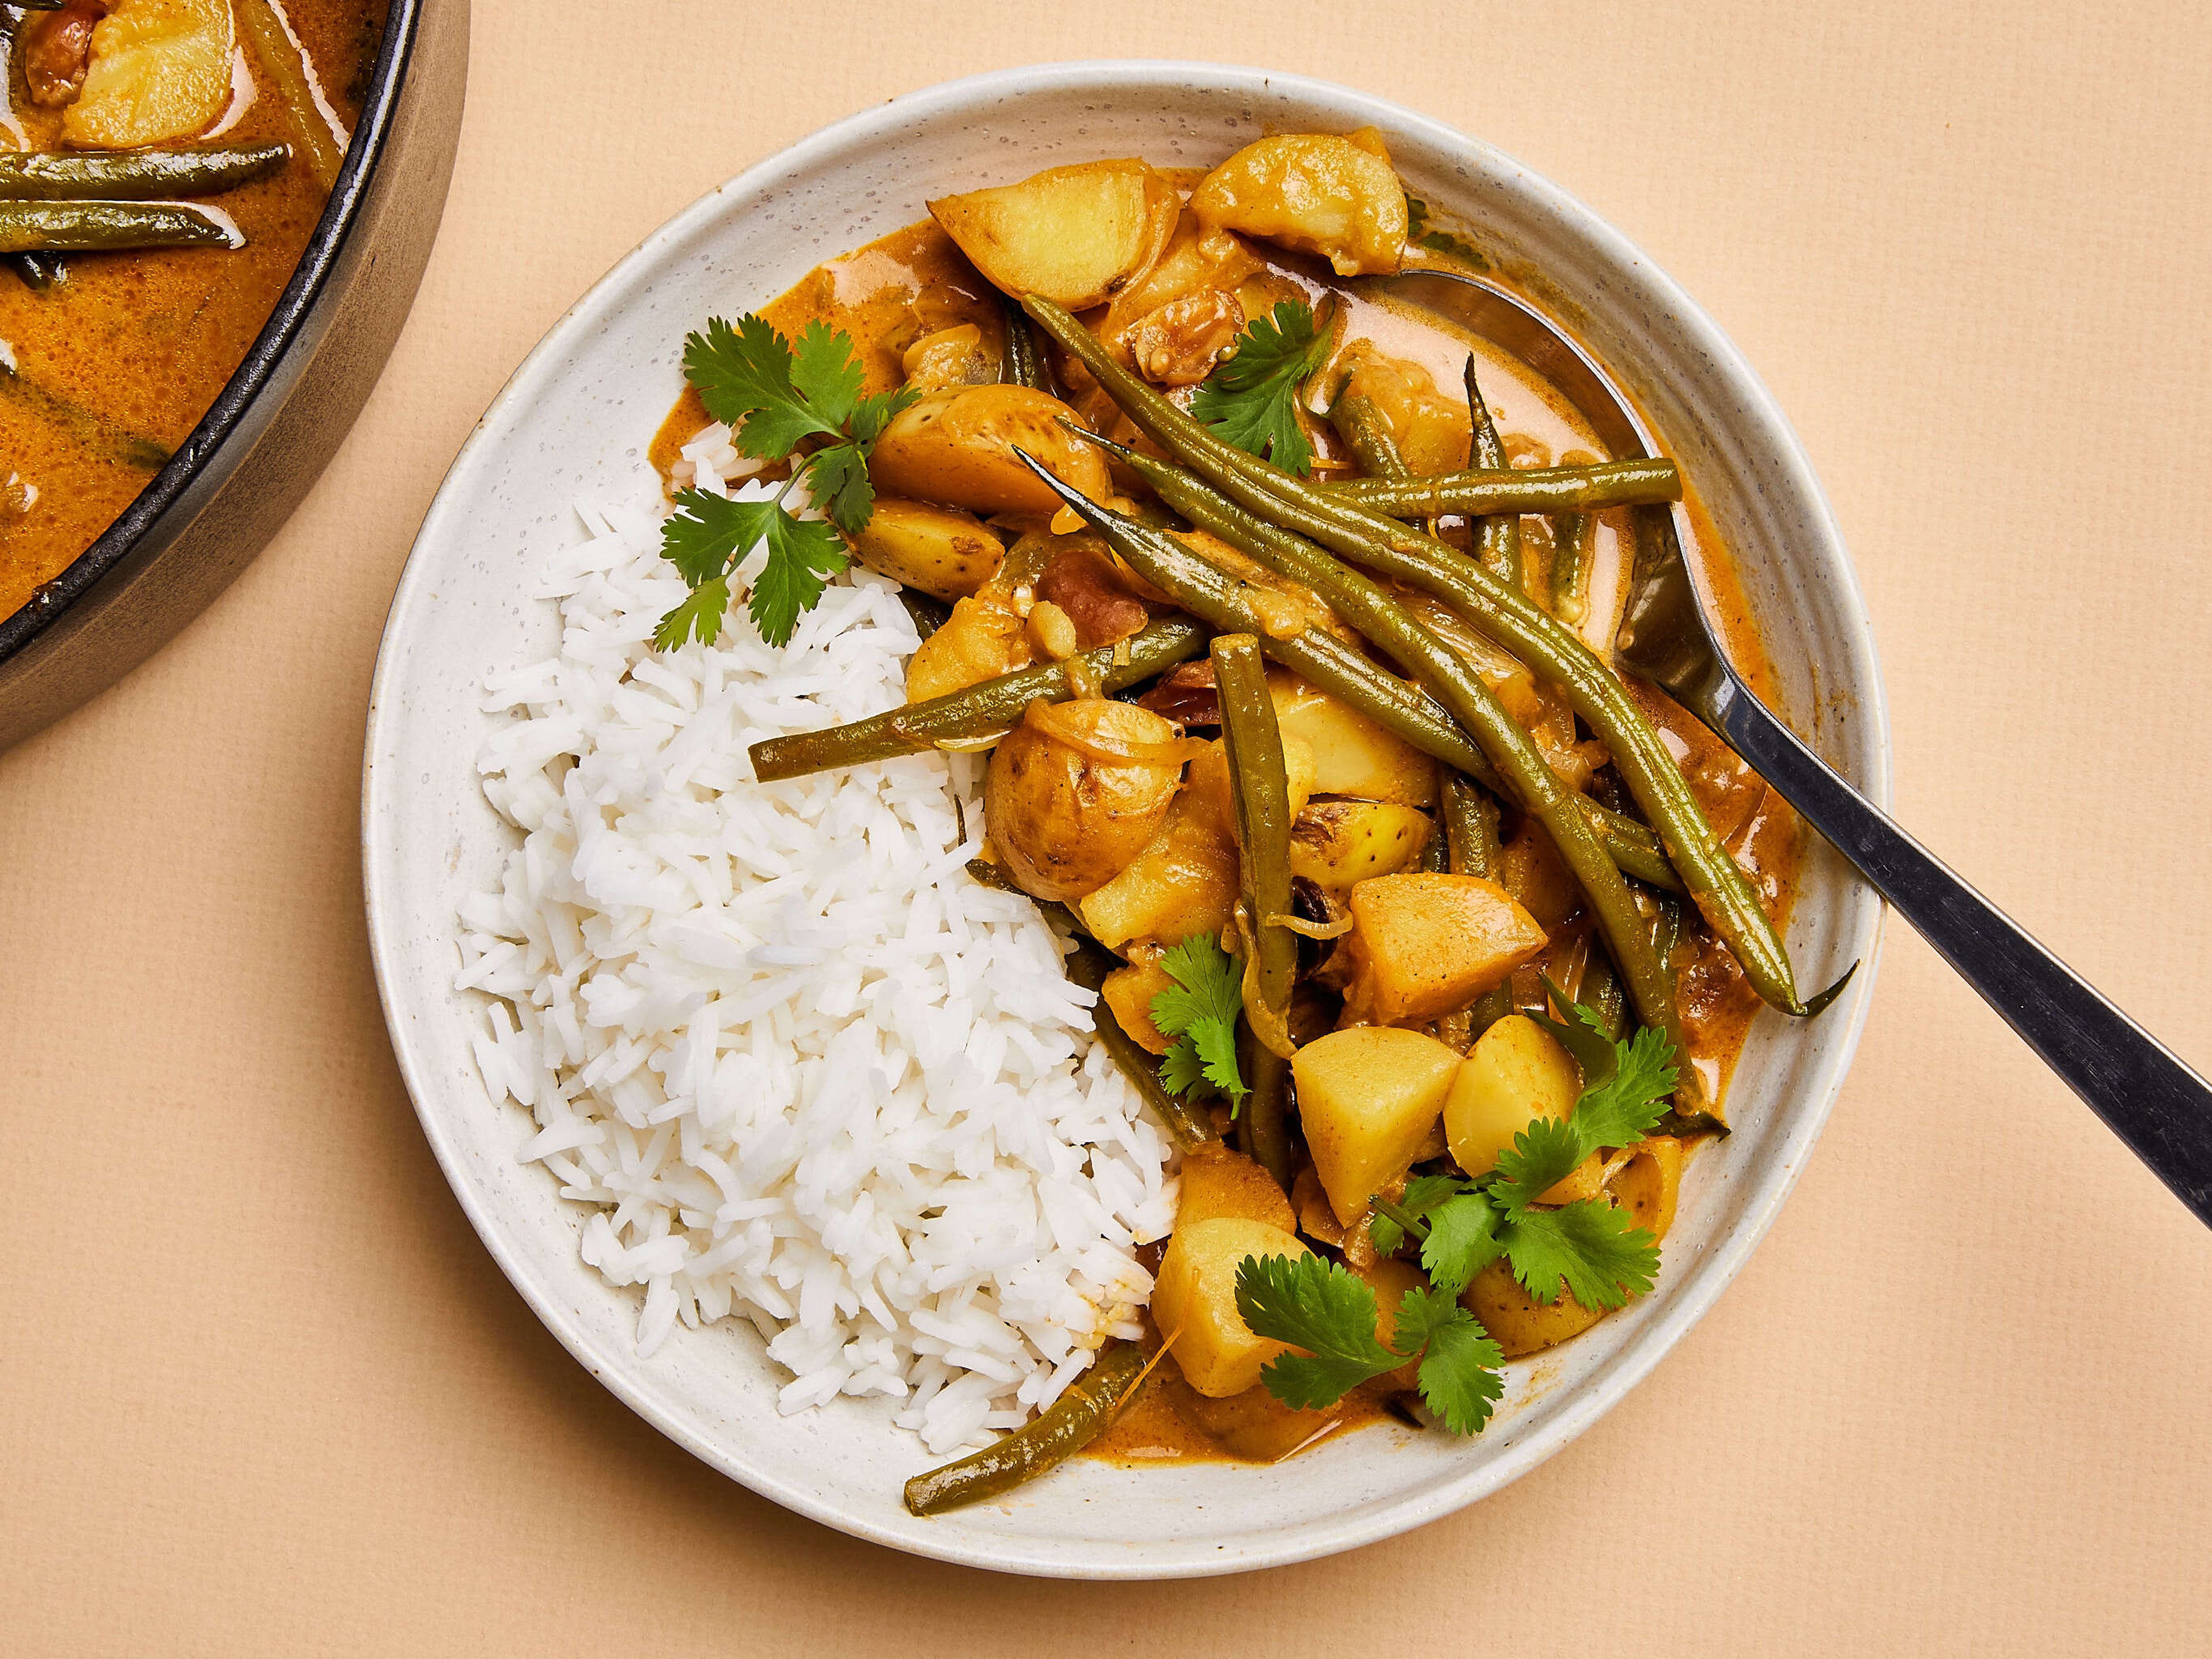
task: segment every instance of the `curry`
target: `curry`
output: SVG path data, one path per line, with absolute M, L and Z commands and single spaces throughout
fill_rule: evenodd
M 1369 280 L 1469 253 L 1405 195 L 1379 134 L 1266 137 L 1204 173 L 1103 160 L 929 204 L 932 217 L 823 266 L 761 312 L 691 337 L 686 391 L 649 448 L 678 510 L 663 535 L 694 596 L 663 620 L 662 648 L 714 641 L 740 589 L 761 638 L 775 645 L 846 556 L 898 583 L 921 632 L 901 710 L 753 746 L 762 782 L 934 748 L 988 750 L 981 881 L 1026 893 L 1070 939 L 1069 976 L 1097 992 L 1097 1036 L 1183 1146 L 1176 1227 L 1157 1255 L 1145 1340 L 1109 1345 L 1052 1408 L 998 1444 L 909 1483 L 916 1514 L 995 1496 L 1077 1449 L 1136 1464 L 1209 1457 L 1270 1462 L 1379 1417 L 1475 1433 L 1502 1393 L 1501 1364 L 1571 1339 L 1652 1285 L 1688 1157 L 1725 1129 L 1729 1073 L 1761 1005 L 1809 1018 L 1833 993 L 1801 998 L 1780 941 L 1801 854 L 1796 817 L 1713 732 L 1608 659 L 1638 539 L 1688 488 L 1672 461 L 1607 458 L 1587 419 L 1532 367 Z M 1731 655 L 1765 696 L 1772 677 L 1718 536 L 1692 501 L 1692 559 L 1723 599 Z M 728 442 L 760 490 L 742 512 L 703 493 L 692 457 Z M 817 387 L 843 415 L 806 425 Z
M 71 0 L 35 8 L 0 4 L 0 617 L 15 611 L 93 544 L 179 447 L 241 362 L 285 288 L 322 214 L 381 41 L 386 0 Z

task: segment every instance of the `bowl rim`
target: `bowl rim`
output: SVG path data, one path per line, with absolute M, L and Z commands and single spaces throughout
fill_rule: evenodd
M 465 1174 L 465 1155 L 427 1103 L 436 1092 L 393 990 L 401 943 L 378 906 L 378 887 L 392 880 L 380 826 L 398 811 L 388 775 L 387 712 L 397 706 L 399 619 L 437 580 L 426 552 L 459 506 L 461 483 L 494 440 L 499 415 L 556 368 L 568 341 L 592 329 L 598 313 L 670 246 L 704 231 L 738 195 L 755 199 L 839 155 L 923 119 L 980 109 L 1006 97 L 1152 88 L 1237 98 L 1288 90 L 1515 175 L 1516 185 L 1665 299 L 1676 327 L 1733 379 L 1746 400 L 1740 418 L 1756 428 L 1808 509 L 1857 672 L 1852 683 L 1866 752 L 1865 793 L 1881 807 L 1890 804 L 1892 755 L 1887 703 L 1868 611 L 1840 530 L 1801 442 L 1765 386 L 1712 319 L 1629 240 L 1577 198 L 1486 143 L 1377 95 L 1315 77 L 1187 59 L 1075 60 L 994 70 L 918 88 L 834 122 L 772 154 L 695 200 L 644 238 L 568 307 L 515 369 L 463 444 L 430 506 L 395 592 L 372 682 L 363 761 L 362 877 L 371 955 L 396 1060 L 432 1149 L 465 1215 L 495 1261 L 549 1331 L 617 1399 L 694 1456 L 781 1506 L 854 1537 L 952 1564 L 1029 1575 L 1127 1580 L 1200 1577 L 1290 1565 L 1370 1544 L 1423 1525 L 1501 1489 L 1565 1446 L 1620 1401 L 1712 1306 L 1766 1234 L 1833 1108 L 1863 1029 L 1879 966 L 1885 910 L 1878 900 L 1863 907 L 1850 944 L 1862 964 L 1814 1069 L 1814 1087 L 1796 1097 L 1777 1145 L 1788 1152 L 1759 1182 L 1736 1227 L 1713 1238 L 1662 1317 L 1654 1319 L 1537 1431 L 1521 1437 L 1468 1479 L 1399 1500 L 1356 1519 L 1314 1521 L 1285 1540 L 1246 1547 L 1226 1560 L 1200 1540 L 1146 1551 L 1139 1559 L 1106 1548 L 1068 1560 L 886 1528 L 728 1454 L 633 1384 L 556 1297 L 533 1282 Z
M 243 463 L 246 450 L 231 447 L 233 438 L 253 435 L 248 419 L 264 392 L 284 388 L 280 369 L 304 335 L 364 212 L 379 167 L 393 135 L 400 98 L 414 55 L 422 11 L 429 0 L 391 0 L 368 92 L 334 187 L 291 275 L 240 362 L 188 435 L 126 507 L 74 561 L 38 586 L 20 607 L 0 619 L 0 664 L 20 653 L 95 592 L 103 579 L 126 562 L 203 479 Z

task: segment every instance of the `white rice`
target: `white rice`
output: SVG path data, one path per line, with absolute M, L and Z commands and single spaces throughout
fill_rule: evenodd
M 786 1413 L 851 1395 L 898 1398 L 897 1420 L 938 1455 L 1019 1424 L 1060 1394 L 1109 1335 L 1132 1335 L 1152 1285 L 1133 1249 L 1167 1233 L 1176 1208 L 1171 1146 L 1089 1032 L 1093 994 L 1065 981 L 1057 940 L 1027 901 L 975 884 L 962 868 L 981 843 L 978 758 L 926 755 L 767 786 L 752 781 L 745 750 L 754 740 L 876 714 L 899 702 L 915 631 L 890 585 L 860 570 L 833 585 L 782 651 L 763 645 L 738 605 L 718 645 L 653 653 L 651 629 L 683 593 L 648 518 L 584 512 L 588 539 L 548 553 L 537 592 L 560 605 L 559 654 L 492 678 L 485 708 L 505 717 L 479 759 L 488 799 L 522 834 L 493 888 L 462 906 L 460 985 L 491 996 L 475 1055 L 490 1095 L 526 1107 L 539 1127 L 519 1149 L 589 1210 L 580 1253 L 611 1285 L 644 1287 L 635 1340 L 650 1357 L 676 1324 L 749 1318 L 791 1379 L 778 1397 Z M 687 470 L 706 489 L 744 466 L 714 428 L 687 448 Z

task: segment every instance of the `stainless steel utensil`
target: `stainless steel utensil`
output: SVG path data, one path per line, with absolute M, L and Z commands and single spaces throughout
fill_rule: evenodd
M 1858 793 L 1755 696 L 1727 661 L 1708 617 L 1711 600 L 1682 554 L 1685 507 L 1638 509 L 1638 540 L 1627 604 L 1614 645 L 1620 666 L 1663 688 L 1727 741 L 1861 872 L 2202 1221 L 2212 1225 L 2212 1086 Z M 1523 300 L 1476 276 L 1431 269 L 1380 282 L 1380 291 L 1446 316 L 1529 363 L 1579 408 L 1617 459 L 1659 454 L 1652 433 L 1601 366 Z

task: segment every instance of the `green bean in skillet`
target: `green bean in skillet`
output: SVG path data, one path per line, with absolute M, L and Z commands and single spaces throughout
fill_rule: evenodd
M 1552 519 L 1553 550 L 1551 580 L 1552 610 L 1562 623 L 1578 628 L 1588 616 L 1588 599 L 1595 541 L 1595 520 L 1588 511 L 1558 514 Z M 1571 464 L 1587 458 L 1584 452 L 1572 452 L 1562 459 Z
M 1502 582 L 1518 586 L 1522 581 L 1522 563 L 1517 514 L 1499 512 L 1484 515 L 1478 519 L 1477 556 L 1484 569 Z M 1492 473 L 1508 470 L 1508 457 L 1478 383 L 1474 356 L 1469 355 L 1462 374 L 1471 427 L 1469 465 Z
M 44 254 L 118 251 L 153 247 L 240 247 L 244 239 L 229 221 L 210 210 L 180 203 L 0 200 L 0 253 Z
M 1673 461 L 1638 459 L 1537 469 L 1474 469 L 1394 481 L 1377 477 L 1341 480 L 1311 486 L 1333 499 L 1396 519 L 1407 520 L 1447 514 L 1474 516 L 1508 513 L 1555 514 L 1668 502 L 1680 499 L 1683 487 Z
M 1584 798 L 1559 780 L 1529 736 L 1463 659 L 1419 623 L 1374 581 L 1310 542 L 1241 509 L 1182 469 L 1125 450 L 1121 456 L 1170 507 L 1290 580 L 1303 584 L 1419 683 L 1479 744 L 1516 802 L 1544 829 L 1583 890 L 1601 932 L 1614 950 L 1639 1016 L 1682 1045 L 1671 987 L 1652 955 L 1646 924 L 1613 860 L 1600 844 L 1580 804 Z M 1098 529 L 1103 513 L 1055 483 L 1066 502 Z
M 749 751 L 757 778 L 764 783 L 929 750 L 945 743 L 972 742 L 1012 728 L 1036 697 L 1057 702 L 1079 694 L 1066 663 L 1047 663 L 841 726 L 762 740 Z M 1167 617 L 1154 623 L 1121 645 L 1098 647 L 1074 658 L 1109 693 L 1123 689 L 1205 651 L 1206 631 L 1183 617 Z
M 1024 304 L 1045 331 L 1087 368 L 1141 431 L 1240 506 L 1316 540 L 1343 557 L 1442 597 L 1478 629 L 1566 691 L 1571 704 L 1607 747 L 1632 794 L 1656 829 L 1681 881 L 1764 1001 L 1801 1018 L 1820 1012 L 1839 986 L 1805 1003 L 1796 994 L 1785 948 L 1746 878 L 1723 848 L 1660 738 L 1621 685 L 1578 636 L 1455 548 L 1295 478 L 1228 444 L 1118 364 L 1070 314 L 1032 295 Z
M 1077 1453 L 1110 1425 L 1143 1379 L 1149 1358 L 1137 1343 L 1115 1340 L 1104 1346 L 1091 1367 L 1070 1383 L 1056 1402 L 1027 1424 L 985 1449 L 909 1480 L 903 1489 L 906 1508 L 917 1517 L 927 1517 L 995 1497 L 1041 1475 Z
M 283 166 L 291 154 L 287 145 L 275 143 L 180 150 L 146 150 L 110 153 L 30 152 L 0 155 L 0 201 L 152 200 L 220 194 L 270 175 Z
M 1297 960 L 1297 936 L 1279 920 L 1291 914 L 1291 811 L 1281 740 L 1258 639 L 1249 633 L 1215 636 L 1210 645 L 1240 848 L 1239 865 L 1244 923 L 1251 951 L 1244 977 L 1244 1012 L 1256 1042 L 1249 1093 L 1241 1106 L 1251 1154 L 1287 1193 L 1294 1173 L 1285 1121 L 1291 1043 L 1286 1022 Z
M 1006 341 L 1003 377 L 1005 381 L 1035 390 L 1054 392 L 1052 378 L 1040 350 L 1032 324 L 1014 301 L 1004 300 Z

